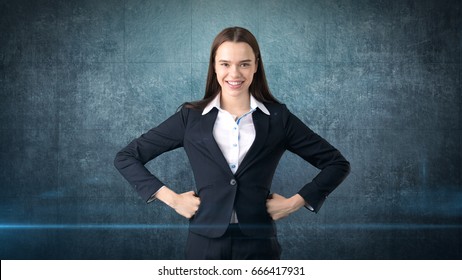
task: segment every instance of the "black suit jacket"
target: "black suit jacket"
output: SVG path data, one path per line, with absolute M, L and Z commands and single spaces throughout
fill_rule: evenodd
M 269 195 L 274 172 L 283 153 L 288 150 L 298 155 L 321 170 L 313 180 L 302 187 L 298 192 L 317 212 L 325 199 L 344 179 L 349 172 L 349 164 L 339 151 L 311 130 L 282 104 L 264 103 L 270 113 L 269 117 L 258 109 L 252 114 L 256 132 L 255 140 L 235 174 L 233 174 L 213 136 L 213 128 L 219 110 L 215 108 L 204 116 L 201 111 L 184 107 L 161 124 L 134 140 L 118 153 L 114 162 L 117 169 L 131 184 L 139 194 L 146 201 L 165 184 L 147 170 L 143 165 L 163 153 L 180 147 L 184 147 L 192 168 L 195 180 L 197 194 L 201 200 L 199 209 L 190 221 L 190 231 L 208 237 L 218 237 L 223 235 L 228 227 L 233 209 L 235 209 L 242 232 L 251 236 L 272 236 L 276 234 L 274 223 L 266 210 L 266 200 Z

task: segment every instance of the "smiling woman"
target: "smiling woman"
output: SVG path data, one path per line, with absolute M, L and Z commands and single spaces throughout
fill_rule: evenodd
M 221 108 L 239 117 L 250 110 L 249 88 L 253 81 L 253 76 L 258 70 L 257 59 L 251 47 L 246 43 L 225 42 L 218 48 L 215 59 L 215 67 L 216 77 L 221 88 Z
M 189 234 L 186 249 L 186 259 L 280 259 L 281 251 L 274 222 L 286 217 L 304 206 L 314 212 L 319 211 L 326 197 L 342 182 L 349 172 L 349 163 L 340 152 L 309 128 L 273 97 L 268 87 L 258 44 L 255 38 L 248 30 L 238 27 L 231 27 L 219 33 L 212 44 L 205 95 L 202 100 L 184 104 L 178 112 L 156 127 L 134 140 L 117 154 L 114 164 L 120 172 L 132 185 L 142 198 L 148 202 L 158 199 L 171 207 L 180 215 L 190 220 Z M 144 165 L 161 154 L 183 146 L 189 159 L 196 183 L 195 190 L 178 194 L 147 170 Z M 286 150 L 291 151 L 322 171 L 311 181 L 299 188 L 299 192 L 288 198 L 271 192 L 272 179 L 280 159 Z
M 223 59 L 226 66 L 230 66 L 231 62 L 228 58 L 220 57 L 219 50 L 222 54 L 237 55 L 241 55 L 244 61 L 238 61 L 242 64 L 250 64 L 255 60 L 256 69 L 251 82 L 248 88 L 249 92 L 258 100 L 262 102 L 279 103 L 275 97 L 271 93 L 267 81 L 260 50 L 257 40 L 248 30 L 238 27 L 227 28 L 220 32 L 215 38 L 211 47 L 205 93 L 203 99 L 198 101 L 186 103 L 186 106 L 201 110 L 222 90 L 218 77 L 217 68 L 220 64 L 219 60 Z M 231 48 L 231 46 L 235 46 L 240 48 Z M 239 51 L 246 53 L 236 53 Z M 251 48 L 251 53 L 248 52 Z M 227 53 L 228 51 L 233 53 Z M 239 59 L 237 56 L 235 59 Z

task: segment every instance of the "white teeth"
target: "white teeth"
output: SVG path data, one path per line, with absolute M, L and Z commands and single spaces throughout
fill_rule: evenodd
M 227 82 L 231 85 L 239 85 L 243 83 L 241 82 L 233 82 L 229 81 Z

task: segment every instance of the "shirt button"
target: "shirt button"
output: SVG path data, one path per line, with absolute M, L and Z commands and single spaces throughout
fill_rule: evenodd
M 236 165 L 232 164 L 229 166 L 233 169 L 236 168 Z
M 231 179 L 230 181 L 230 185 L 235 186 L 237 183 L 238 182 L 234 179 Z
M 237 147 L 237 144 L 233 144 L 233 147 Z

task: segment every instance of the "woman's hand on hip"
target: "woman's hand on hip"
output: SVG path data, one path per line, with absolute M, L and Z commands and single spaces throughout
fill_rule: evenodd
M 298 194 L 296 194 L 289 198 L 287 198 L 276 193 L 273 193 L 271 197 L 267 199 L 266 203 L 267 211 L 273 220 L 278 220 L 286 217 L 303 207 L 305 203 L 304 199 Z
M 179 214 L 188 219 L 192 218 L 195 214 L 199 208 L 200 202 L 201 204 L 200 198 L 196 195 L 194 191 L 190 191 L 184 193 L 178 194 L 175 200 L 174 204 L 172 208 Z
M 160 189 L 156 195 L 156 199 L 157 198 L 175 210 L 179 214 L 184 217 L 188 219 L 192 218 L 197 211 L 201 202 L 200 203 L 200 198 L 196 195 L 194 191 L 187 192 L 178 194 L 167 187 L 164 186 L 162 189 Z

